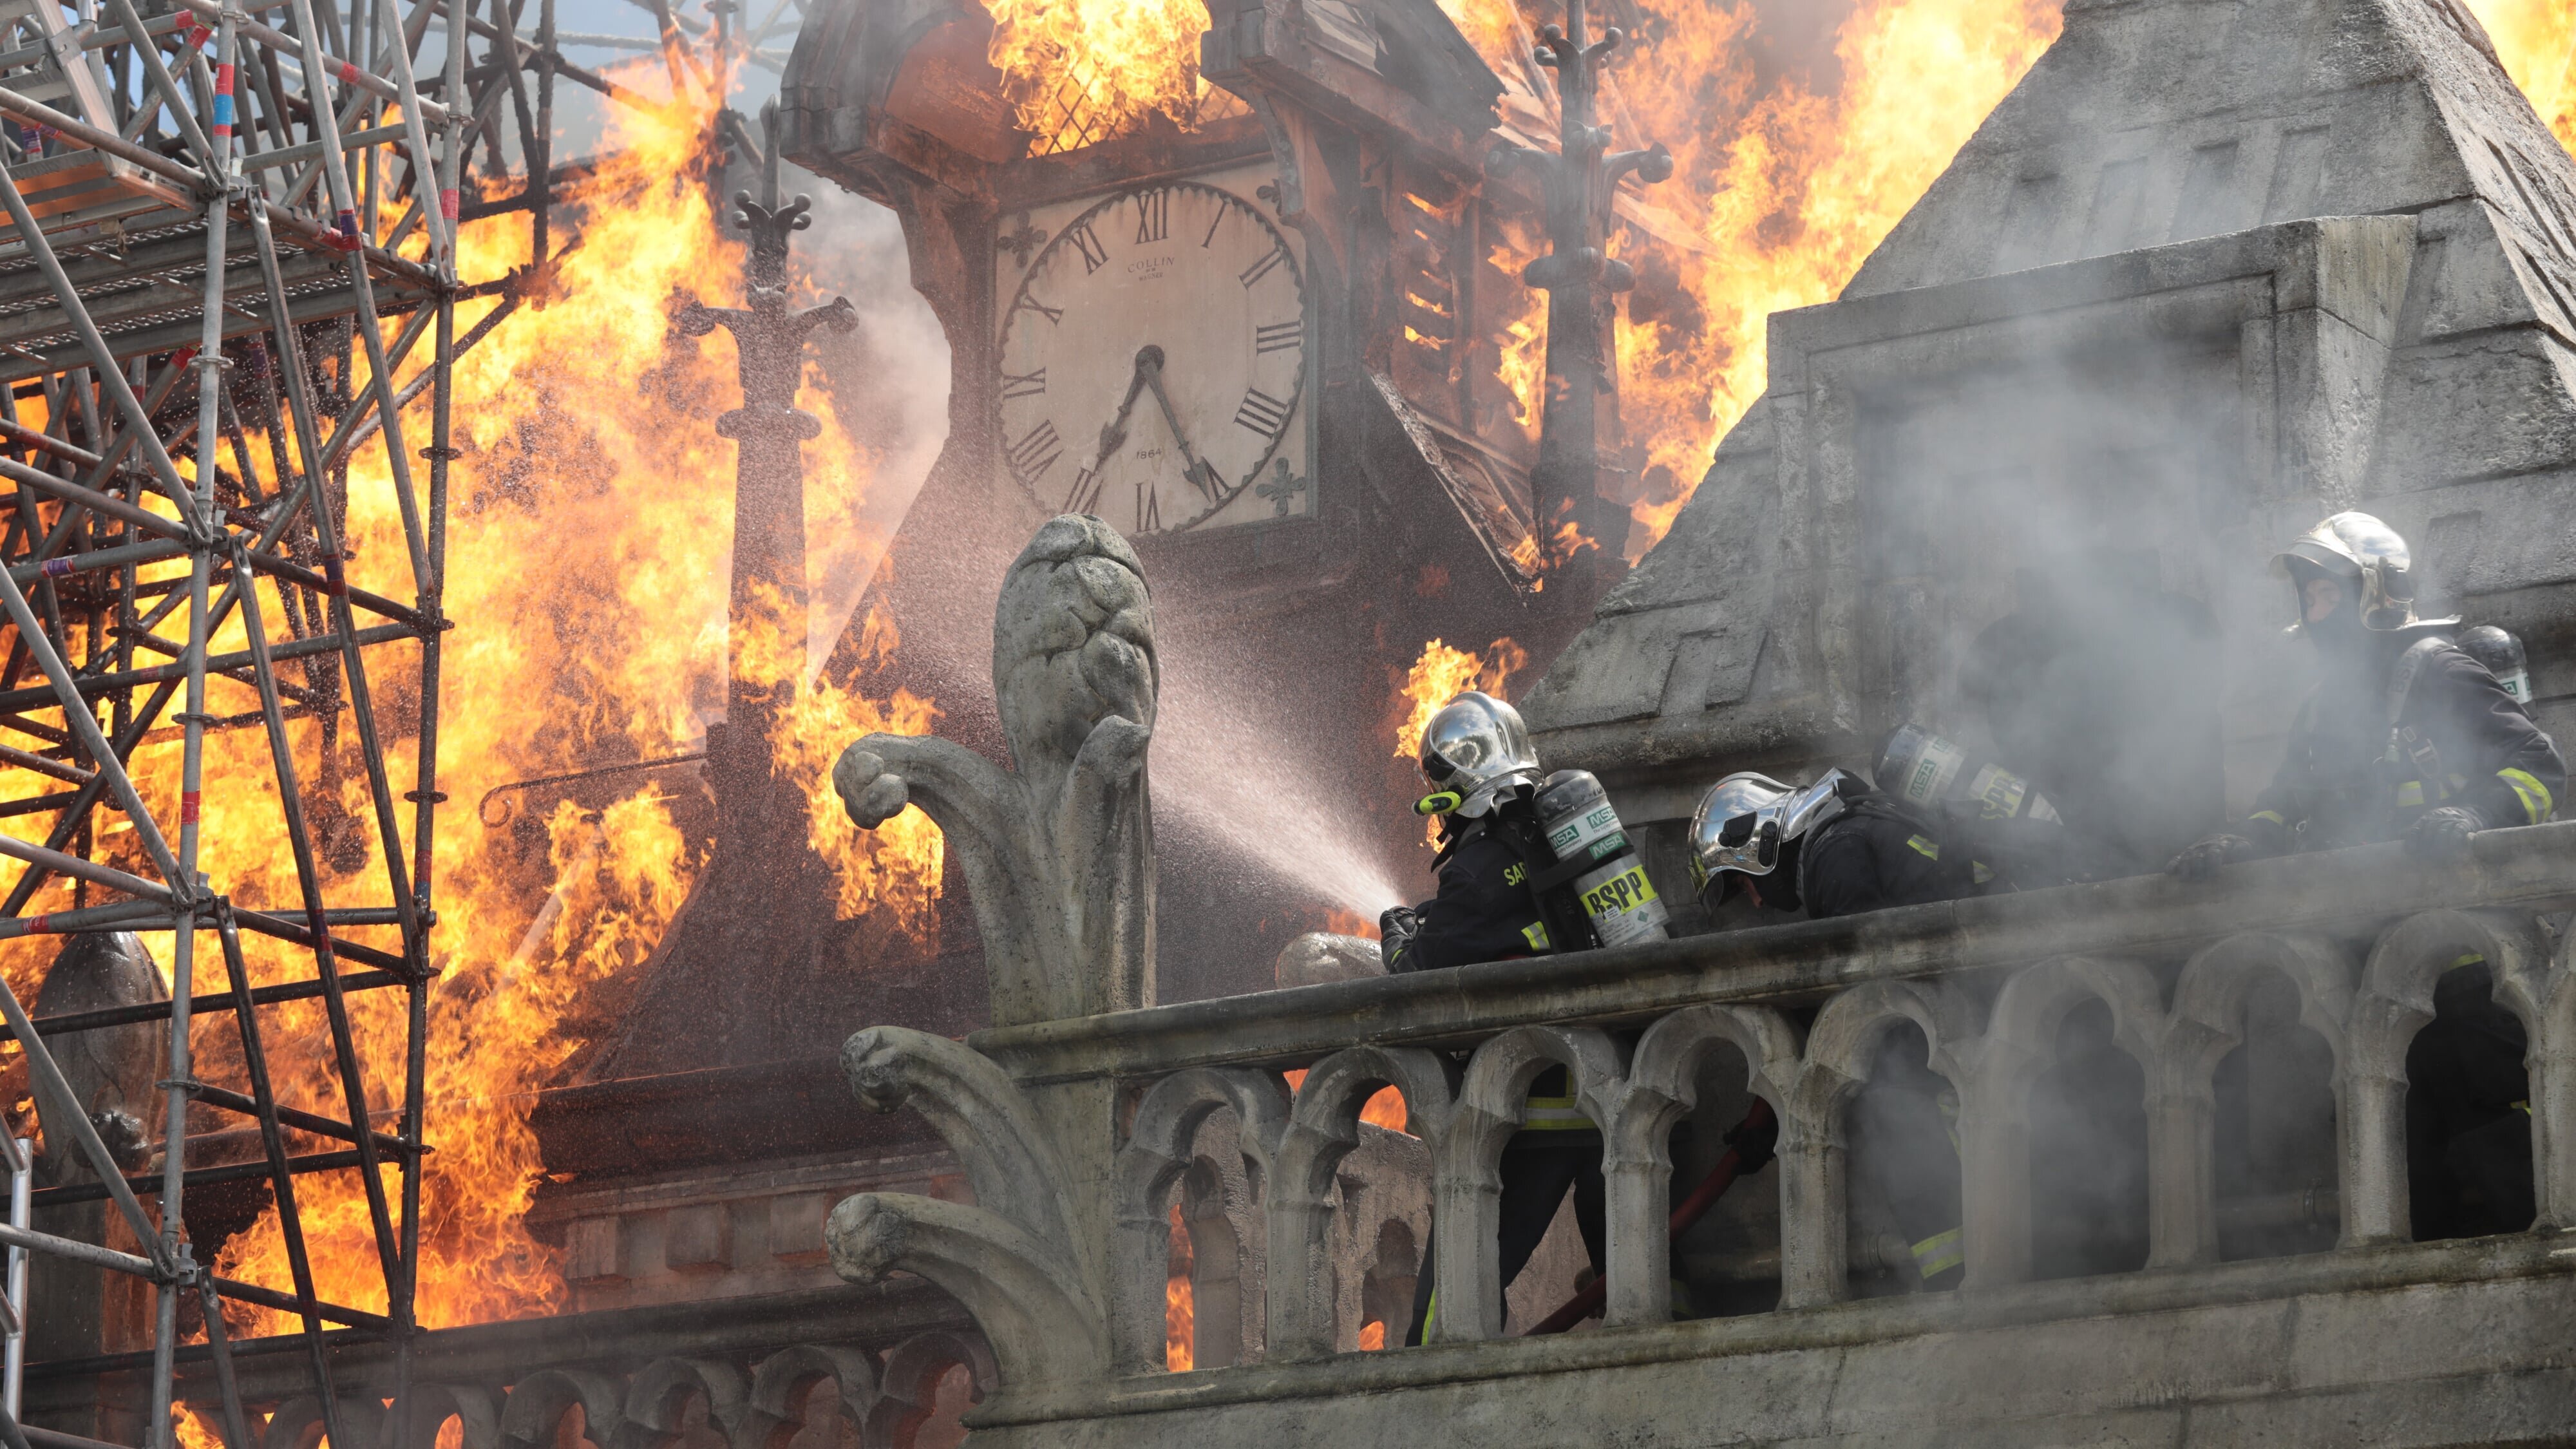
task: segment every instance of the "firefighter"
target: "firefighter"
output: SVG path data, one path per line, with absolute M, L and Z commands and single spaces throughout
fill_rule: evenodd
M 1543 777 L 1524 721 L 1509 704 L 1473 690 L 1458 694 L 1426 723 L 1420 742 L 1420 762 L 1433 791 L 1416 804 L 1417 813 L 1437 818 L 1443 843 L 1432 865 L 1439 886 L 1435 899 L 1420 906 L 1390 908 L 1381 918 L 1381 942 L 1388 969 L 1393 974 L 1546 953 L 1555 947 L 1567 924 L 1561 913 L 1548 911 L 1527 885 L 1532 870 L 1553 858 L 1540 834 L 1532 800 Z M 1550 934 L 1550 914 L 1558 915 L 1556 934 Z
M 2452 637 L 2457 620 L 2419 620 L 2406 540 L 2371 515 L 2347 511 L 2328 518 L 2274 558 L 2274 572 L 2291 583 L 2299 614 L 2292 627 L 2316 647 L 2326 676 L 2298 710 L 2282 765 L 2244 823 L 2186 848 L 2168 869 L 2195 881 L 2239 860 L 2400 838 L 2414 858 L 2439 862 L 2462 857 L 2476 831 L 2547 821 L 2567 783 L 2560 751 L 2509 687 Z M 2419 1238 L 2520 1230 L 2535 1216 L 2522 1023 L 2492 998 L 2489 963 L 2473 953 L 2456 960 L 2435 985 L 2435 1019 L 2418 1032 L 2408 1056 L 2409 1180 Z
M 1589 942 L 1588 927 L 1573 902 L 1532 891 L 1532 879 L 1553 860 L 1531 804 L 1543 777 L 1526 725 L 1510 704 L 1471 690 L 1457 696 L 1431 718 L 1421 736 L 1419 758 L 1432 792 L 1416 805 L 1417 813 L 1438 817 L 1444 842 L 1433 864 L 1439 892 L 1420 907 L 1393 907 L 1381 917 L 1382 950 L 1390 973 L 1440 969 L 1580 948 Z M 1605 1266 L 1606 1215 L 1599 1129 L 1576 1106 L 1568 1073 L 1560 1065 L 1541 1074 L 1526 1097 L 1523 1122 L 1502 1153 L 1498 1240 L 1500 1280 L 1507 1287 L 1525 1266 L 1571 1190 L 1578 1227 L 1596 1275 Z M 1422 1343 L 1432 1303 L 1432 1248 L 1426 1239 L 1407 1345 Z
M 1753 772 L 1730 775 L 1711 788 L 1694 812 L 1688 839 L 1694 882 L 1712 914 L 1740 884 L 1757 907 L 1821 919 L 1957 898 L 1975 889 L 1975 866 L 1957 849 L 1946 854 L 1928 826 L 1843 770 L 1833 769 L 1808 787 L 1793 787 Z M 1854 1185 L 1880 1202 L 1907 1241 L 1921 1288 L 1955 1288 L 1965 1272 L 1960 1240 L 1959 1165 L 1954 1130 L 1956 1100 L 1935 1075 L 1884 1044 L 1876 1067 L 1855 1106 L 1860 1141 Z
M 2292 628 L 2316 647 L 2326 676 L 2303 703 L 2293 724 L 2284 761 L 2244 822 L 2186 847 L 2167 867 L 2176 876 L 2197 881 L 2236 861 L 2401 838 L 2412 856 L 2430 860 L 2457 859 L 2478 830 L 2546 821 L 2566 785 L 2566 768 L 2554 743 L 2487 667 L 2451 640 L 2456 620 L 2418 620 L 2409 550 L 2403 539 L 2374 516 L 2348 511 L 2328 518 L 2274 558 L 2274 572 L 2291 582 L 2299 613 Z
M 1930 827 L 1851 774 L 1834 768 L 1813 784 L 1796 788 L 1750 771 L 1727 776 L 1705 794 L 1692 819 L 1689 838 L 1693 877 L 1701 898 L 1713 913 L 1741 885 L 1757 907 L 1823 919 L 1889 907 L 1955 899 L 1975 889 L 1975 867 L 1960 851 L 1945 855 Z

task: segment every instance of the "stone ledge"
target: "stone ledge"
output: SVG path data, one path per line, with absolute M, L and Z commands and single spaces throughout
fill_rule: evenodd
M 1356 1043 L 1433 1045 L 1468 1041 L 1525 1024 L 1632 1020 L 1702 1003 L 1810 1000 L 1869 980 L 1934 976 L 2073 955 L 2136 955 L 2251 931 L 2355 931 L 2418 911 L 2576 899 L 2576 820 L 2477 835 L 2470 861 L 2426 869 L 2390 844 L 2248 863 L 2203 886 L 2152 876 L 1713 934 L 1641 946 L 1266 992 L 1238 997 L 987 1030 L 967 1040 L 1026 1084 L 1151 1075 L 1214 1063 L 1295 1065 Z
M 2411 1244 L 2188 1269 L 2156 1270 L 1977 1291 L 1885 1298 L 1670 1325 L 1343 1355 L 1321 1360 L 1146 1377 L 1072 1390 L 1006 1392 L 969 1418 L 972 1428 L 990 1429 L 1255 1404 L 1281 1405 L 1292 1414 L 1298 1401 L 1552 1375 L 1583 1374 L 1685 1362 L 1880 1346 L 1936 1336 L 1963 1335 L 2097 1319 L 2432 1287 L 2490 1285 L 2576 1275 L 2576 1234 L 2535 1234 L 2451 1242 Z M 2546 1360 L 2556 1351 L 2534 1343 L 2532 1354 Z

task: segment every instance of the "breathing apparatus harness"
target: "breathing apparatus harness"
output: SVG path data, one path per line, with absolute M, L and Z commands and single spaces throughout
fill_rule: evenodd
M 1589 949 L 1596 944 L 1590 921 L 1567 886 L 1592 866 L 1589 861 L 1557 862 L 1536 819 L 1524 812 L 1505 810 L 1499 807 L 1467 822 L 1448 837 L 1432 864 L 1435 874 L 1460 850 L 1474 841 L 1491 835 L 1512 854 L 1521 885 L 1530 895 L 1544 940 L 1533 942 L 1535 955 Z

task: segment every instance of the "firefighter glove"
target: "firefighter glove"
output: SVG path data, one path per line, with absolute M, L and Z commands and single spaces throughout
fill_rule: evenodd
M 2213 878 L 2217 870 L 2225 866 L 2257 858 L 2262 854 L 2255 842 L 2242 835 L 2222 832 L 2205 837 L 2184 849 L 2167 866 L 2167 873 L 2185 881 L 2204 882 Z
M 2471 835 L 2484 827 L 2485 823 L 2475 809 L 2452 805 L 2433 808 L 2417 819 L 2407 832 L 2405 842 L 2409 854 L 2419 859 L 2434 862 L 2457 861 L 2467 855 Z
M 1421 928 L 1421 917 L 1413 907 L 1398 905 L 1383 911 L 1379 921 L 1382 957 L 1390 974 L 1411 969 L 1412 963 L 1404 959 Z

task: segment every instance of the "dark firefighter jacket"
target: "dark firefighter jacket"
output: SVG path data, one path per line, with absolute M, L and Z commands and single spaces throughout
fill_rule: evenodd
M 1795 906 L 1802 903 L 1810 918 L 1823 919 L 1885 908 L 1958 898 L 1972 889 L 1971 865 L 1957 850 L 1946 860 L 1940 842 L 1873 793 L 1854 801 L 1852 811 L 1824 824 L 1802 844 Z
M 1538 899 L 1528 887 L 1529 860 L 1544 859 L 1546 848 L 1524 804 L 1503 807 L 1495 816 L 1465 825 L 1436 861 L 1439 888 L 1436 897 L 1416 908 L 1420 923 L 1417 933 L 1386 962 L 1391 974 L 1438 969 L 1544 954 L 1556 948 Z M 1525 1100 L 1523 1131 L 1593 1130 L 1594 1124 L 1577 1108 L 1565 1069 L 1556 1066 L 1540 1074 Z M 1562 922 L 1556 935 L 1570 935 Z
M 1460 839 L 1447 848 L 1437 866 L 1438 892 L 1434 899 L 1419 907 L 1420 930 L 1388 965 L 1390 973 L 1437 969 L 1539 954 L 1552 945 L 1536 901 L 1527 884 L 1526 865 L 1520 852 L 1492 830 L 1471 825 Z
M 2296 716 L 2283 763 L 2248 819 L 2294 833 L 2298 849 L 2320 849 L 2393 838 L 2426 809 L 2445 805 L 2471 808 L 2487 829 L 2549 820 L 2566 788 L 2567 769 L 2556 746 L 2484 666 L 2444 638 L 2424 647 L 2407 680 L 2391 680 L 2406 669 L 2402 652 L 2373 669 L 2332 669 Z M 2391 727 L 2392 696 L 2404 690 Z

